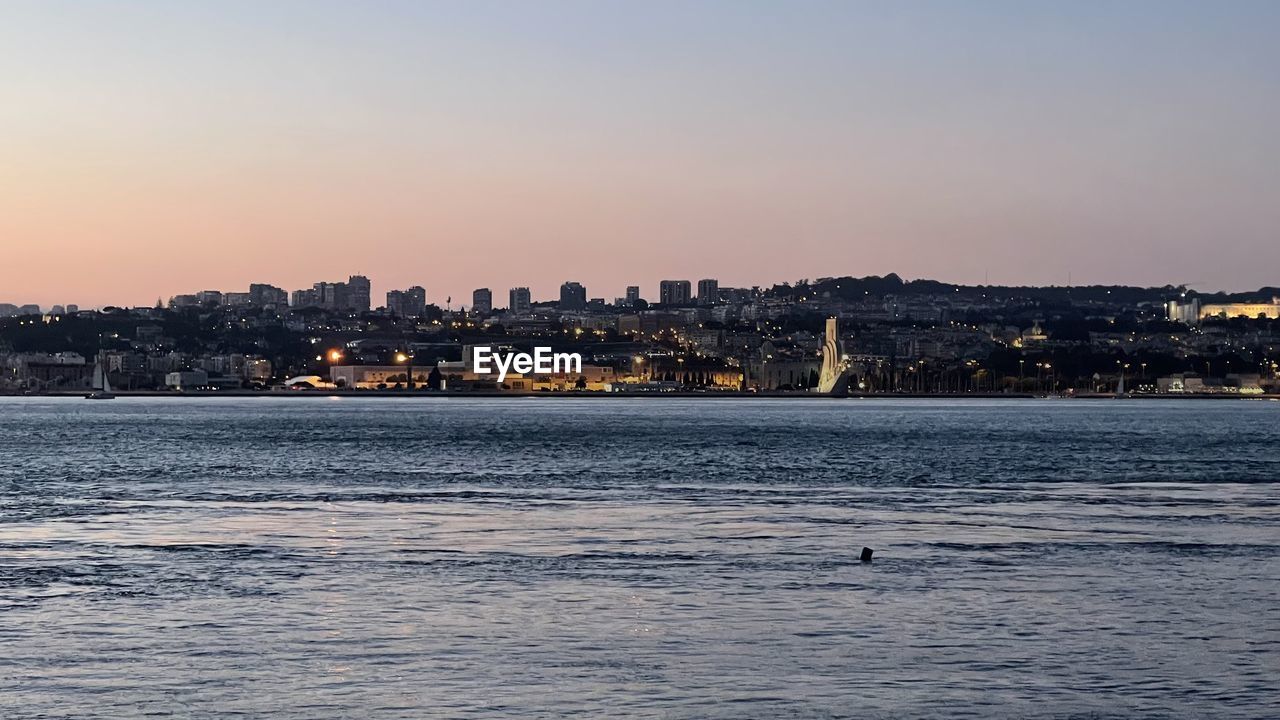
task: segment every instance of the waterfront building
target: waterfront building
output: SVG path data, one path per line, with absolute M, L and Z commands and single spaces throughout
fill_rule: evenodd
M 169 388 L 178 390 L 202 388 L 207 386 L 209 382 L 209 378 L 208 373 L 204 370 L 181 370 L 167 373 L 165 377 L 165 386 Z
M 398 365 L 336 365 L 329 368 L 330 376 L 329 380 L 333 387 L 351 389 L 391 389 L 404 388 L 408 386 L 409 375 L 412 371 L 414 387 L 427 388 L 432 367 L 426 366 L 415 366 L 411 368 L 403 364 Z
M 90 388 L 95 365 L 87 363 L 83 357 L 73 353 L 59 353 L 53 356 L 43 355 L 29 355 L 18 361 L 15 374 L 25 387 L 51 388 Z

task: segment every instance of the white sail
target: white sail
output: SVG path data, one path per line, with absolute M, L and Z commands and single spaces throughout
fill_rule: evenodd
M 113 399 L 114 395 L 112 394 L 105 362 L 105 355 L 100 353 L 94 367 L 93 382 L 93 390 L 85 398 L 97 400 L 108 399 Z

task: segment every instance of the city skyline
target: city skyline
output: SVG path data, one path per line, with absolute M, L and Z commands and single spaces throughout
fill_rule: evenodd
M 501 288 L 494 285 L 477 285 L 454 296 L 434 293 L 430 288 L 417 283 L 402 287 L 382 286 L 360 273 L 347 275 L 347 280 L 314 280 L 295 287 L 274 283 L 262 278 L 239 287 L 186 288 L 178 293 L 153 295 L 151 302 L 85 304 L 60 300 L 46 304 L 0 297 L 0 306 L 39 306 L 44 313 L 56 308 L 99 309 L 106 307 L 152 307 L 158 302 L 165 306 L 177 305 L 217 304 L 276 305 L 282 307 L 330 306 L 355 310 L 386 309 L 396 311 L 402 305 L 420 309 L 425 306 L 456 309 L 472 307 L 478 298 L 486 310 L 512 307 L 511 300 L 505 305 L 493 299 L 521 291 L 526 294 L 522 304 L 563 303 L 567 286 L 576 286 L 582 299 L 564 307 L 571 310 L 586 309 L 586 301 L 599 299 L 611 305 L 618 301 L 632 305 L 637 298 L 651 304 L 704 304 L 720 290 L 733 288 L 766 290 L 776 285 L 793 284 L 795 280 L 781 279 L 762 284 L 744 285 L 722 282 L 718 277 L 668 277 L 650 284 L 627 284 L 618 292 L 595 292 L 593 283 L 566 279 L 543 293 L 535 292 L 529 284 Z M 1149 288 L 1179 287 L 1173 283 L 1138 285 L 1130 283 L 1094 284 L 957 283 L 938 278 L 909 278 L 894 272 L 882 276 L 861 276 L 872 278 L 896 275 L 904 282 L 925 281 L 972 288 L 1134 287 Z M 1271 300 L 1278 285 L 1238 289 L 1186 287 L 1200 294 L 1256 295 L 1260 301 Z M 351 281 L 359 281 L 364 286 L 352 302 L 348 302 L 346 285 Z M 855 275 L 839 274 L 834 276 L 814 276 L 797 279 L 812 282 Z M 243 296 L 243 303 L 223 301 L 224 296 Z
M 643 7 L 565 2 L 522 5 L 378 2 L 346 7 L 305 3 L 129 4 L 121 7 L 18 2 L 0 29 L 0 66 L 10 80 L 0 91 L 0 294 L 9 302 L 139 305 L 195 288 L 242 286 L 268 274 L 284 288 L 351 268 L 391 287 L 426 286 L 435 297 L 467 298 L 474 285 L 530 287 L 536 297 L 550 296 L 565 278 L 588 278 L 610 298 L 637 281 L 647 288 L 679 269 L 745 287 L 820 274 L 899 274 L 973 284 L 1183 284 L 1236 291 L 1274 284 L 1280 222 L 1280 89 L 1273 80 L 1280 50 L 1271 40 L 1280 6 L 1264 2 L 1041 5 L 993 1 L 968 3 L 647 3 Z
M 492 308 L 492 288 L 477 289 L 472 300 L 484 308 L 448 311 L 427 305 L 424 287 L 388 291 L 386 307 L 371 311 L 370 279 L 356 274 L 345 281 L 320 281 L 292 292 L 264 283 L 251 284 L 248 292 L 208 290 L 176 296 L 164 307 L 115 308 L 107 312 L 54 312 L 33 318 L 31 309 L 0 305 L 0 392 L 81 391 L 97 374 L 130 391 L 267 391 L 285 389 L 339 390 L 541 392 L 697 392 L 936 393 L 940 394 L 1082 392 L 1256 396 L 1280 391 L 1280 360 L 1275 340 L 1280 312 L 1280 290 L 1269 288 L 1242 296 L 1207 296 L 1171 287 L 979 288 L 888 277 L 838 277 L 768 288 L 721 288 L 715 278 L 700 279 L 695 297 L 690 280 L 664 280 L 655 305 L 641 304 L 637 285 L 612 304 L 588 299 L 582 282 L 562 282 L 558 299 L 531 304 L 528 287 L 510 288 L 508 308 Z M 582 375 L 497 379 L 467 369 L 468 347 L 497 345 L 527 353 L 536 345 L 552 352 L 580 351 Z M 1136 388 L 1124 385 L 1136 373 Z

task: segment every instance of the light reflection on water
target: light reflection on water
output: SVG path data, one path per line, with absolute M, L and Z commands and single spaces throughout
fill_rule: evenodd
M 1280 492 L 1280 405 L 1261 403 L 918 402 L 595 400 L 121 399 L 108 403 L 38 399 L 0 399 L 0 713 L 4 718 L 137 716 L 410 717 L 1272 717 L 1280 715 Z M 874 565 L 856 561 L 863 544 L 877 549 Z

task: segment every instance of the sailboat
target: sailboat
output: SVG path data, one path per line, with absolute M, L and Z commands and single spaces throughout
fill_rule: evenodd
M 97 400 L 103 400 L 114 399 L 116 396 L 112 393 L 105 362 L 105 356 L 100 352 L 98 359 L 95 365 L 92 391 L 85 395 L 86 399 Z

